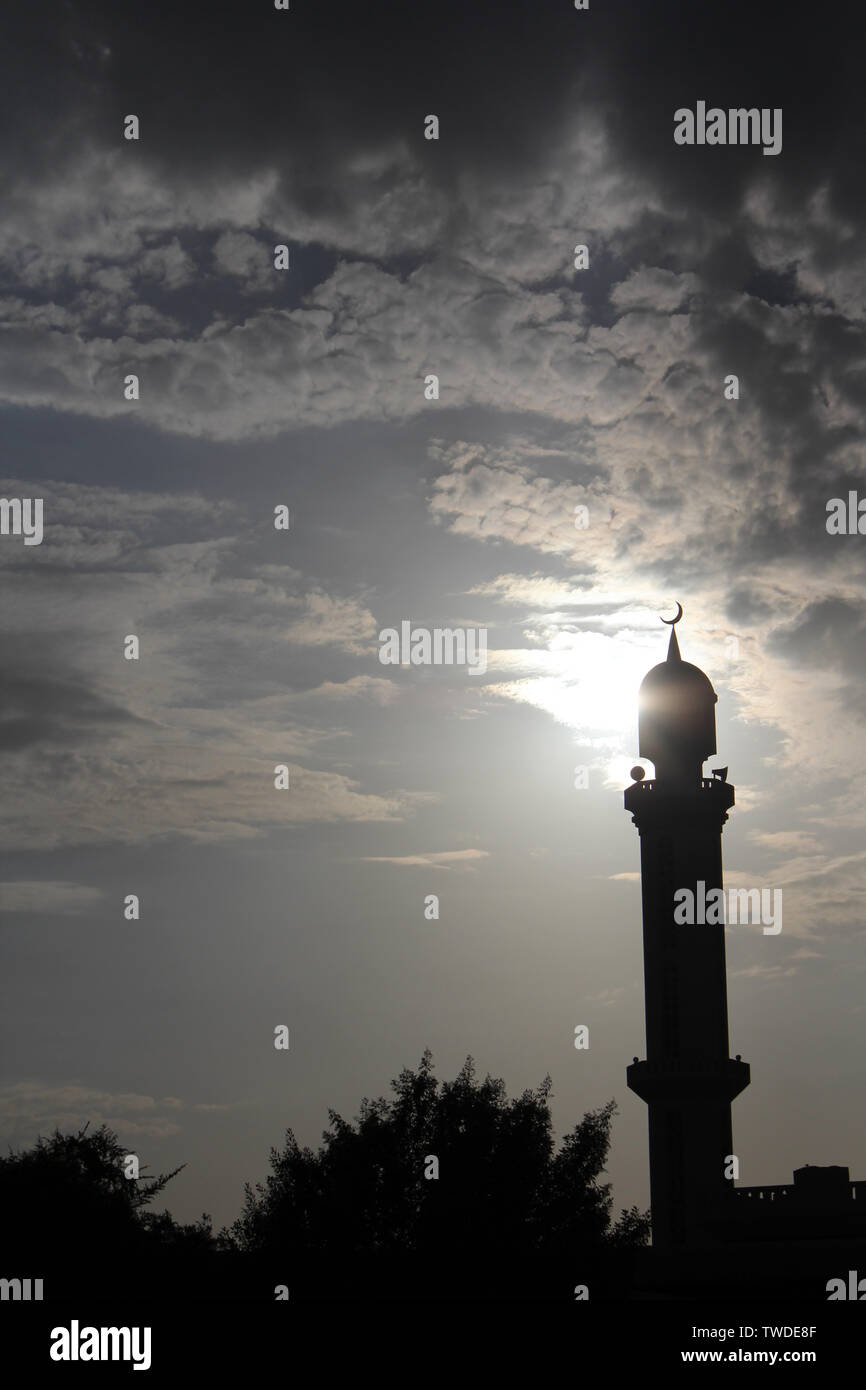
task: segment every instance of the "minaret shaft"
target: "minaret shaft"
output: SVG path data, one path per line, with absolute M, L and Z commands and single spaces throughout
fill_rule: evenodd
M 703 673 L 683 662 L 672 640 L 667 662 L 651 671 L 642 685 L 642 739 L 656 754 L 657 778 L 637 781 L 626 790 L 625 803 L 640 833 L 647 1059 L 627 1068 L 628 1085 L 648 1103 L 653 1247 L 665 1250 L 710 1243 L 732 1195 L 728 1164 L 732 1153 L 731 1100 L 749 1084 L 749 1065 L 729 1057 L 724 921 L 701 921 L 702 908 L 713 890 L 723 889 L 721 835 L 735 792 L 726 781 L 702 777 L 702 758 L 715 750 L 715 693 Z M 698 915 L 686 924 L 675 921 L 675 893 L 690 890 Z
M 651 1061 L 692 1056 L 709 1059 L 729 1056 L 724 925 L 680 925 L 674 922 L 674 894 L 681 888 L 689 888 L 699 903 L 705 894 L 722 887 L 721 828 L 711 797 L 681 797 L 682 815 L 654 806 L 640 819 L 642 900 L 647 1058 Z

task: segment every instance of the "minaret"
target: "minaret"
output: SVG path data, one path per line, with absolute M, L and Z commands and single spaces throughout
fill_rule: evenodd
M 729 1058 L 724 924 L 702 923 L 701 903 L 713 889 L 722 889 L 721 832 L 735 795 L 724 770 L 711 777 L 703 777 L 703 761 L 716 752 L 715 705 L 718 697 L 705 673 L 681 659 L 674 625 L 683 616 L 680 604 L 672 624 L 667 659 L 648 672 L 640 687 L 639 754 L 655 763 L 655 778 L 644 780 L 644 769 L 635 767 L 623 800 L 640 833 L 647 1058 L 627 1068 L 627 1083 L 649 1106 L 649 1140 L 653 1247 L 668 1252 L 711 1242 L 707 1221 L 719 1226 L 732 1195 L 732 1183 L 724 1174 L 732 1148 L 731 1102 L 750 1082 L 749 1064 Z M 678 925 L 674 919 L 676 890 L 687 888 L 696 896 L 695 925 Z

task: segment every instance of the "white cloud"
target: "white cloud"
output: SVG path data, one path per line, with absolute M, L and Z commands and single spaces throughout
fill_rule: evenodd
M 402 867 L 419 867 L 437 869 L 470 868 L 479 860 L 489 857 L 489 852 L 471 848 L 463 850 L 421 853 L 407 856 L 391 856 L 365 857 L 362 862 L 373 863 L 385 863 Z
M 379 706 L 388 706 L 400 699 L 402 691 L 400 686 L 396 681 L 363 675 L 359 675 L 342 682 L 327 681 L 308 691 L 303 692 L 299 698 L 312 700 L 321 698 L 338 701 L 346 701 L 360 699 L 368 699 Z
M 642 310 L 660 314 L 670 314 L 679 310 L 687 300 L 699 290 L 698 277 L 692 273 L 679 274 L 656 267 L 642 267 L 631 272 L 625 280 L 613 286 L 610 292 L 611 302 L 622 312 Z

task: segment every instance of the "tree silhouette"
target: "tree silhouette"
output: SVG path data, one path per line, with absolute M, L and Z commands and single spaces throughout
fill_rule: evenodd
M 208 1215 L 188 1226 L 147 1208 L 181 1169 L 152 1177 L 126 1178 L 125 1150 L 108 1126 L 38 1139 L 32 1149 L 0 1157 L 0 1216 L 6 1277 L 42 1278 L 49 1298 L 88 1294 L 103 1297 L 273 1299 L 275 1285 L 286 1284 L 293 1299 L 389 1297 L 571 1297 L 575 1283 L 591 1284 L 594 1296 L 620 1296 L 628 1282 L 630 1256 L 649 1236 L 649 1216 L 632 1207 L 613 1222 L 610 1184 L 600 1181 L 609 1149 L 614 1102 L 586 1114 L 556 1149 L 549 1106 L 551 1079 L 509 1101 L 501 1079 L 477 1079 L 470 1057 L 452 1082 L 438 1083 L 429 1050 L 416 1070 L 404 1069 L 392 1084 L 392 1099 L 363 1100 L 355 1124 L 333 1112 L 319 1151 L 300 1147 L 289 1129 L 282 1149 L 270 1151 L 271 1172 L 262 1185 L 246 1186 L 243 1212 L 231 1228 L 215 1238 Z
M 124 1173 L 125 1149 L 114 1132 L 104 1125 L 89 1134 L 87 1124 L 77 1132 L 38 1138 L 33 1148 L 0 1157 L 0 1229 L 3 1233 L 3 1260 L 8 1272 L 43 1278 L 52 1297 L 65 1289 L 104 1292 L 133 1285 L 153 1275 L 154 1263 L 170 1251 L 194 1254 L 214 1247 L 208 1216 L 192 1226 L 178 1225 L 168 1212 L 155 1214 L 144 1211 L 183 1167 L 155 1177 L 127 1178 Z
M 599 1182 L 609 1148 L 614 1102 L 585 1115 L 555 1151 L 549 1105 L 551 1078 L 509 1102 L 501 1079 L 476 1080 L 471 1057 L 453 1081 L 440 1084 L 433 1075 L 432 1055 L 426 1051 L 416 1072 L 405 1068 L 392 1084 L 394 1099 L 363 1100 L 355 1125 L 330 1110 L 330 1126 L 318 1151 L 300 1147 L 289 1129 L 282 1150 L 271 1150 L 271 1172 L 263 1184 L 246 1185 L 244 1211 L 229 1233 L 236 1250 L 263 1257 L 284 1282 L 295 1277 L 308 1284 L 310 1268 L 318 1261 L 324 1285 L 333 1289 L 342 1269 L 347 1287 L 360 1276 L 394 1286 L 408 1275 L 441 1285 L 445 1297 L 469 1282 L 493 1292 L 531 1267 L 560 1280 L 560 1271 L 610 1268 L 615 1256 L 647 1243 L 650 1218 L 633 1207 L 612 1224 L 610 1184 Z M 439 1177 L 428 1177 L 434 1159 L 438 1160 Z

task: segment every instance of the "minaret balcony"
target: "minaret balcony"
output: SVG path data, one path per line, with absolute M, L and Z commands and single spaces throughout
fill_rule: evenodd
M 676 1106 L 681 1104 L 730 1102 L 750 1084 L 750 1066 L 740 1059 L 691 1057 L 693 1058 L 668 1058 L 654 1061 L 636 1060 L 627 1069 L 627 1083 L 630 1089 L 648 1103 Z
M 733 785 L 716 777 L 698 777 L 691 779 L 646 779 L 634 782 L 624 790 L 624 808 L 631 813 L 635 822 L 640 814 L 656 808 L 674 813 L 681 811 L 686 814 L 700 813 L 699 809 L 713 807 L 720 814 L 720 824 L 727 820 L 727 812 L 735 802 L 735 791 Z

